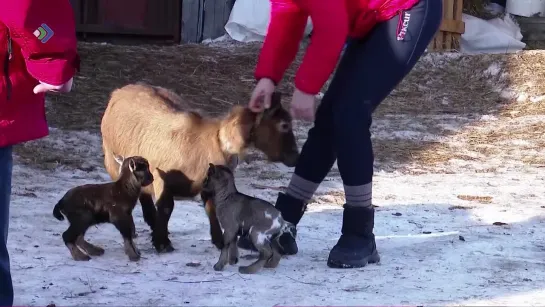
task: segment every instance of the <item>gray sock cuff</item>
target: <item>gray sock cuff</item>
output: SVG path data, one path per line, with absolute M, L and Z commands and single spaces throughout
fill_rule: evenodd
M 320 184 L 305 179 L 295 174 L 292 177 L 288 187 L 286 193 L 287 194 L 297 199 L 307 202 L 311 199 Z
M 344 185 L 344 189 L 345 193 L 346 203 L 352 206 L 364 207 L 368 207 L 372 206 L 372 182 L 366 184 L 358 186 L 350 186 Z

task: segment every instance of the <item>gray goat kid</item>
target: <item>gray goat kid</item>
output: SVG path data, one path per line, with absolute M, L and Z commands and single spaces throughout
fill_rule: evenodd
M 222 271 L 228 262 L 231 266 L 238 263 L 238 250 L 237 243 L 238 235 L 248 234 L 259 253 L 259 258 L 251 265 L 238 267 L 241 274 L 253 274 L 264 268 L 276 268 L 281 258 L 278 241 L 280 235 L 287 232 L 293 235 L 294 225 L 284 220 L 278 210 L 269 202 L 238 192 L 236 188 L 234 176 L 231 170 L 227 166 L 210 164 L 202 190 L 210 195 L 216 208 L 216 214 L 223 233 L 224 244 L 218 262 L 213 266 L 216 271 Z

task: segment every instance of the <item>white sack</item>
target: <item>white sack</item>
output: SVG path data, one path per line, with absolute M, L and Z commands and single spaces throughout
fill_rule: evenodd
M 235 3 L 225 27 L 227 34 L 233 39 L 240 42 L 244 42 L 263 41 L 266 34 L 270 16 L 270 0 L 236 0 Z M 309 18 L 305 32 L 306 36 L 312 31 L 312 25 Z
M 491 53 L 507 53 L 521 51 L 527 45 L 521 41 L 523 36 L 520 31 L 520 28 L 507 13 L 503 18 L 496 18 L 489 20 L 484 20 L 471 15 L 463 14 L 463 20 L 465 23 L 465 33 L 462 35 L 460 44 L 461 52 L 468 54 Z

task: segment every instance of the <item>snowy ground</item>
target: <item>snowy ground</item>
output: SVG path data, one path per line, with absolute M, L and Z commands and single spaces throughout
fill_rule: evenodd
M 134 211 L 139 235 L 136 241 L 144 257 L 138 264 L 129 262 L 122 249 L 122 238 L 112 225 L 106 225 L 89 230 L 90 241 L 105 248 L 107 253 L 86 263 L 73 262 L 59 235 L 66 229 L 66 223 L 55 220 L 51 214 L 52 207 L 66 189 L 79 184 L 108 180 L 101 168 L 89 173 L 76 170 L 35 170 L 17 164 L 14 171 L 14 195 L 12 204 L 9 246 L 11 253 L 17 305 L 43 305 L 54 303 L 58 306 L 90 304 L 97 305 L 146 305 L 267 306 L 287 304 L 294 305 L 334 305 L 461 304 L 466 305 L 537 304 L 545 295 L 541 289 L 545 280 L 545 233 L 543 225 L 545 197 L 545 174 L 537 169 L 506 171 L 500 174 L 465 172 L 450 174 L 411 175 L 377 170 L 374 196 L 377 207 L 376 234 L 383 263 L 356 270 L 332 270 L 325 266 L 328 252 L 339 236 L 341 216 L 342 186 L 338 177 L 334 176 L 324 183 L 300 226 L 300 254 L 284 258 L 277 270 L 266 270 L 254 276 L 239 275 L 236 267 L 231 266 L 220 274 L 211 269 L 220 254 L 209 242 L 207 218 L 197 202 L 178 202 L 170 224 L 171 238 L 176 249 L 173 254 L 157 255 L 154 251 L 139 207 Z M 255 189 L 249 183 L 257 183 L 271 187 L 281 187 L 289 181 L 288 169 L 256 160 L 253 165 L 242 165 L 238 175 L 238 185 L 241 191 L 273 201 L 277 192 L 272 189 Z M 80 150 L 92 152 L 99 147 L 99 138 L 86 133 L 65 133 L 54 129 L 51 137 L 44 141 L 62 143 L 62 139 L 79 140 Z M 466 200 L 460 195 L 490 196 L 483 204 Z M 264 171 L 256 178 L 255 167 Z M 503 222 L 509 225 L 495 226 L 493 222 Z M 186 265 L 193 262 L 201 264 L 196 267 Z
M 236 266 L 228 266 L 223 273 L 215 272 L 212 267 L 219 257 L 219 251 L 210 243 L 207 218 L 198 201 L 177 202 L 169 226 L 175 251 L 169 254 L 155 254 L 139 205 L 134 213 L 138 236 L 136 242 L 144 257 L 137 263 L 130 262 L 123 252 L 121 236 L 111 224 L 89 229 L 88 241 L 105 248 L 106 254 L 86 262 L 74 262 L 60 238 L 68 223 L 57 221 L 52 215 L 52 207 L 67 189 L 79 184 L 109 180 L 102 167 L 99 134 L 52 129 L 50 136 L 27 146 L 55 148 L 60 152 L 70 152 L 66 159 L 83 158 L 85 167 L 74 168 L 64 165 L 29 165 L 17 157 L 14 170 L 9 241 L 16 298 L 15 305 L 58 305 L 159 306 L 174 305 L 178 306 L 369 305 L 540 305 L 545 298 L 545 172 L 542 165 L 524 163 L 528 157 L 544 157 L 543 132 L 534 139 L 513 138 L 508 141 L 498 138 L 477 146 L 472 143 L 475 133 L 496 133 L 507 129 L 515 134 L 524 128 L 545 125 L 545 115 L 529 115 L 507 118 L 495 114 L 473 118 L 455 114 L 400 114 L 379 117 L 373 122 L 374 143 L 392 142 L 401 144 L 433 142 L 439 146 L 406 153 L 408 159 L 377 162 L 373 196 L 377 211 L 375 232 L 382 263 L 355 270 L 332 270 L 325 265 L 328 253 L 340 234 L 343 201 L 342 184 L 336 166 L 322 185 L 299 227 L 299 254 L 283 258 L 277 270 L 263 270 L 256 275 L 239 275 Z M 292 169 L 258 159 L 239 166 L 236 183 L 241 191 L 274 202 L 278 189 L 288 184 Z M 415 157 L 425 151 L 438 154 L 448 149 L 450 159 L 433 165 L 424 165 Z M 297 124 L 298 142 L 303 143 L 308 126 Z M 245 264 L 254 260 L 244 256 L 240 263 Z M 379 148 L 385 156 L 389 149 Z

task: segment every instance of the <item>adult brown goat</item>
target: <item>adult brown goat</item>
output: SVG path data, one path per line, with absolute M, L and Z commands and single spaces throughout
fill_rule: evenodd
M 152 231 L 152 242 L 157 252 L 169 252 L 174 250 L 168 236 L 168 224 L 174 205 L 174 200 L 192 198 L 201 193 L 210 224 L 210 231 L 213 244 L 220 250 L 223 246 L 222 232 L 215 213 L 215 207 L 208 196 L 200 192 L 210 163 L 228 166 L 234 170 L 245 150 L 252 146 L 264 153 L 270 162 L 280 162 L 289 167 L 295 166 L 299 153 L 291 125 L 292 119 L 289 113 L 282 106 L 278 92 L 273 95 L 271 108 L 260 114 L 256 114 L 246 107 L 235 106 L 223 117 L 209 118 L 192 111 L 182 97 L 165 88 L 139 83 L 127 85 L 113 91 L 101 123 L 105 167 L 113 180 L 118 176 L 118 164 L 113 160 L 114 155 L 131 156 L 143 156 L 148 160 L 155 179 L 153 185 L 143 189 L 139 198 L 145 222 L 149 225 Z

